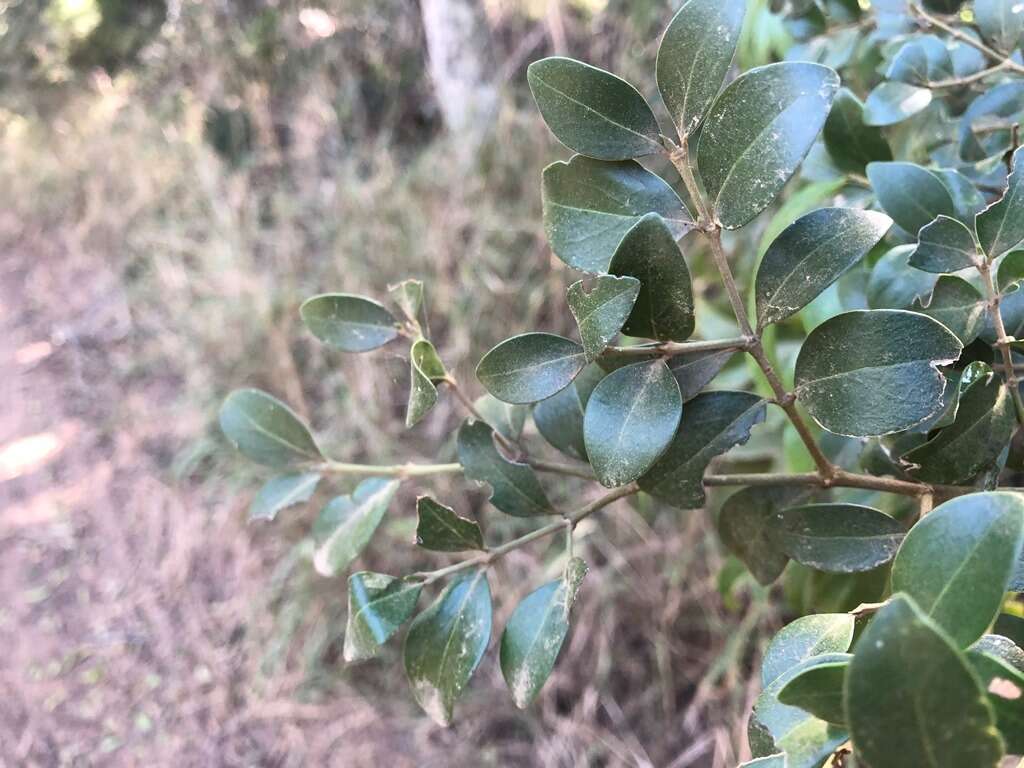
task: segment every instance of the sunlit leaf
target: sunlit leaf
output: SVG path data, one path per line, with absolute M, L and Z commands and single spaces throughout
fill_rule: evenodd
M 352 494 L 335 497 L 323 509 L 314 524 L 313 533 L 317 544 L 313 560 L 316 571 L 325 576 L 334 576 L 346 569 L 371 540 L 400 484 L 398 480 L 382 478 L 367 478 L 360 482 Z

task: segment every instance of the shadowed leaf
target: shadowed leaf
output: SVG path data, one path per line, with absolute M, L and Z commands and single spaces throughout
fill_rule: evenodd
M 453 552 L 469 550 L 485 550 L 481 529 L 477 522 L 457 515 L 453 509 L 439 503 L 427 496 L 422 496 L 417 499 L 417 508 L 418 522 L 416 532 L 416 543 L 425 549 L 444 552 Z
M 314 296 L 303 303 L 300 308 L 301 318 L 312 334 L 327 345 L 346 352 L 364 352 L 383 346 L 398 336 L 397 320 L 382 304 L 367 298 L 349 294 L 338 293 Z
M 361 481 L 351 495 L 334 497 L 324 508 L 313 525 L 313 534 L 317 544 L 313 561 L 317 572 L 324 576 L 333 576 L 346 569 L 368 544 L 381 521 L 399 485 L 399 480 L 380 478 L 368 478 Z
M 219 421 L 222 432 L 235 447 L 248 458 L 258 463 L 273 467 L 284 467 L 322 460 L 322 455 L 307 427 L 286 404 L 266 393 L 255 389 L 243 389 L 232 392 L 225 400 L 219 412 Z

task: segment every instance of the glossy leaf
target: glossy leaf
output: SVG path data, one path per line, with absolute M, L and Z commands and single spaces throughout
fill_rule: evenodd
M 695 130 L 723 84 L 735 53 L 746 11 L 746 3 L 741 0 L 688 0 L 673 17 L 664 34 L 657 55 L 656 74 L 659 90 L 671 116 L 681 135 L 687 135 Z
M 996 716 L 997 725 L 1006 743 L 1007 751 L 1014 754 L 1024 754 L 1024 651 L 1007 638 L 994 635 L 986 635 L 967 651 L 967 661 L 978 677 Z
M 367 545 L 380 523 L 399 485 L 399 480 L 380 478 L 367 478 L 360 482 L 352 494 L 335 497 L 323 509 L 314 524 L 313 533 L 317 544 L 313 562 L 318 573 L 325 576 L 334 576 L 345 570 Z
M 617 277 L 613 275 L 601 275 L 589 281 L 580 280 L 570 285 L 567 294 L 567 301 L 578 326 L 586 357 L 589 363 L 595 359 L 619 333 L 630 314 L 640 292 L 640 281 L 632 277 Z
M 529 406 L 505 403 L 486 393 L 474 401 L 474 407 L 487 423 L 499 433 L 510 440 L 518 440 L 522 433 L 529 410 Z
M 896 224 L 912 235 L 917 235 L 920 229 L 941 215 L 955 218 L 956 212 L 950 193 L 937 175 L 925 168 L 908 162 L 878 162 L 867 165 L 867 172 L 870 183 L 883 210 L 890 215 Z
M 422 583 L 402 580 L 388 575 L 364 571 L 352 574 L 348 581 L 348 613 L 343 652 L 345 662 L 355 662 L 375 657 L 382 646 L 414 612 L 422 587 Z
M 732 82 L 716 100 L 703 124 L 697 152 L 698 167 L 716 219 L 728 230 L 743 226 L 772 202 L 806 155 L 825 122 L 839 83 L 838 75 L 828 67 L 804 62 L 784 62 L 750 69 Z
M 550 333 L 525 333 L 503 341 L 486 353 L 477 366 L 476 373 L 481 384 L 495 397 L 507 403 L 518 404 L 532 403 L 550 397 L 570 384 L 586 363 L 583 347 L 573 341 Z
M 934 81 L 947 79 L 953 76 L 953 63 L 946 45 L 934 35 L 922 35 L 913 38 L 902 46 L 894 57 L 886 74 L 889 80 L 925 86 Z
M 587 405 L 584 420 L 584 437 L 588 458 L 600 483 L 608 487 L 617 487 L 637 479 L 655 463 L 672 440 L 682 412 L 682 404 L 677 383 L 663 360 L 641 362 L 618 369 L 601 380 L 592 392 Z
M 799 618 L 784 627 L 775 636 L 765 652 L 762 664 L 762 684 L 766 688 L 809 659 L 827 654 L 839 654 L 848 651 L 853 640 L 854 630 L 854 617 L 849 614 L 818 614 Z
M 994 259 L 1024 244 L 1024 151 L 1017 149 L 1013 156 L 1013 171 L 1007 179 L 1007 187 L 1001 198 L 976 216 L 976 229 L 982 248 L 990 260 Z
M 828 573 L 857 573 L 871 570 L 891 560 L 895 555 L 904 534 L 903 526 L 895 519 L 873 508 L 854 504 L 827 503 L 808 505 L 786 509 L 777 514 L 778 527 L 775 534 L 782 549 L 788 556 L 805 565 Z
M 555 255 L 571 267 L 588 272 L 605 272 L 624 234 L 648 213 L 657 213 L 665 219 L 676 238 L 681 237 L 692 225 L 691 217 L 670 184 L 633 161 L 607 163 L 576 155 L 567 163 L 559 162 L 548 166 L 543 172 L 542 193 L 544 227 L 550 246 Z
M 838 208 L 823 208 L 804 215 L 784 230 L 769 246 L 758 269 L 755 286 L 756 310 L 760 327 L 786 319 L 802 309 L 855 264 L 882 239 L 893 222 L 888 216 L 876 212 Z
M 677 508 L 687 509 L 702 507 L 705 501 L 703 474 L 712 459 L 747 441 L 754 426 L 765 420 L 765 402 L 755 395 L 743 392 L 714 391 L 701 394 L 686 404 L 679 428 L 664 454 L 639 481 L 641 489 L 663 502 Z
M 852 311 L 836 316 L 814 329 L 803 344 L 796 363 L 795 376 L 797 397 L 814 419 L 828 431 L 851 436 L 884 435 L 914 426 L 940 410 L 945 381 L 936 366 L 957 360 L 963 348 L 958 339 L 941 324 L 923 315 L 899 310 Z
M 669 367 L 679 386 L 682 399 L 684 403 L 692 399 L 702 391 L 715 377 L 735 354 L 737 350 L 713 350 L 709 351 L 690 352 L 674 356 L 668 360 Z
M 995 376 L 990 375 L 986 378 L 975 381 L 961 394 L 955 420 L 925 444 L 910 451 L 903 456 L 903 460 L 912 466 L 910 472 L 915 477 L 929 483 L 952 484 L 964 483 L 995 464 L 1000 454 L 1009 443 L 1016 425 L 1014 409 L 1007 387 Z
M 1019 114 L 1024 111 L 1024 81 L 1012 80 L 989 88 L 973 100 L 960 118 L 959 153 L 963 159 L 974 162 L 1000 157 L 1012 147 L 1012 124 L 1019 121 Z
M 219 421 L 222 432 L 233 445 L 248 458 L 260 464 L 275 467 L 283 467 L 312 462 L 322 461 L 323 457 L 307 427 L 285 403 L 262 391 L 253 389 L 241 389 L 233 392 L 226 398 L 219 412 Z
M 303 473 L 284 475 L 272 478 L 262 487 L 250 506 L 249 513 L 249 520 L 273 520 L 278 512 L 288 507 L 308 501 L 312 496 L 322 476 L 318 472 Z
M 823 139 L 829 155 L 838 169 L 845 172 L 863 175 L 867 164 L 877 161 L 892 161 L 892 153 L 888 143 L 878 127 L 869 125 L 865 121 L 865 108 L 858 98 L 847 89 L 843 88 L 838 92 L 823 128 Z
M 922 228 L 918 235 L 918 244 L 909 261 L 910 266 L 933 273 L 949 273 L 974 266 L 977 258 L 977 248 L 972 232 L 963 224 L 950 216 L 940 215 L 933 221 Z
M 325 344 L 345 352 L 364 352 L 383 346 L 398 336 L 398 325 L 394 316 L 380 302 L 352 294 L 336 293 L 315 296 L 305 301 L 300 308 L 300 314 L 304 323 L 313 335 Z
M 814 657 L 800 667 L 799 673 L 794 675 L 780 690 L 778 696 L 780 702 L 787 705 L 798 707 L 827 722 L 841 725 L 845 724 L 845 717 L 843 699 L 843 690 L 846 672 L 853 655 L 836 653 Z
M 477 521 L 458 516 L 452 508 L 441 504 L 427 496 L 422 496 L 417 499 L 417 510 L 418 522 L 416 532 L 416 544 L 426 549 L 443 552 L 453 552 L 485 549 L 482 532 Z
M 847 672 L 845 694 L 847 721 L 859 755 L 873 768 L 905 768 L 909 756 L 938 768 L 996 768 L 1004 750 L 995 729 L 992 712 L 978 683 L 961 654 L 935 624 L 907 596 L 897 594 L 878 612 L 857 644 Z
M 975 21 L 983 36 L 990 45 L 999 51 L 1012 52 L 1019 47 L 1024 37 L 1024 15 L 1017 0 L 975 0 L 973 7 Z
M 684 341 L 692 334 L 695 322 L 693 294 L 689 271 L 673 235 L 664 220 L 658 214 L 648 214 L 633 226 L 624 236 L 616 251 L 609 267 L 611 274 L 636 278 L 641 284 L 639 294 L 623 329 L 627 334 L 664 341 Z
M 531 593 L 520 602 L 510 617 L 501 638 L 500 651 L 500 663 L 503 675 L 517 707 L 526 708 L 534 699 L 549 677 L 568 631 L 570 610 L 587 571 L 586 563 L 574 557 L 567 565 L 562 578 L 548 583 Z
M 942 275 L 936 283 L 931 295 L 923 301 L 918 300 L 919 306 L 914 309 L 940 322 L 956 335 L 965 347 L 977 338 L 984 326 L 987 315 L 987 302 L 980 292 L 967 281 L 952 275 Z
M 591 364 L 584 369 L 571 385 L 555 395 L 536 404 L 533 411 L 534 422 L 541 434 L 553 447 L 566 454 L 582 461 L 586 461 L 587 457 L 583 430 L 586 405 L 594 388 L 605 375 L 604 371 L 596 364 Z
M 482 659 L 490 639 L 492 623 L 491 596 L 485 570 L 481 569 L 456 577 L 433 603 L 413 620 L 406 637 L 403 655 L 405 671 L 417 702 L 436 723 L 443 726 L 451 725 L 454 706 Z
M 457 438 L 457 449 L 459 461 L 463 466 L 466 477 L 477 482 L 486 483 L 491 487 L 490 503 L 507 514 L 519 517 L 527 517 L 554 513 L 552 506 L 538 480 L 534 471 L 530 466 L 511 461 L 500 454 L 494 442 L 493 431 L 489 425 L 478 421 L 467 421 L 460 427 Z
M 898 124 L 927 108 L 932 101 L 933 95 L 931 90 L 899 82 L 885 81 L 874 88 L 868 95 L 865 102 L 864 119 L 867 125 L 880 127 Z
M 1012 492 L 974 494 L 958 497 L 939 506 L 913 527 L 904 541 L 895 560 L 892 572 L 893 590 L 908 593 L 922 611 L 946 631 L 960 647 L 966 647 L 982 635 L 998 613 L 1003 595 L 1021 551 L 1024 540 L 1024 497 Z
M 632 85 L 610 73 L 576 60 L 556 56 L 533 62 L 527 69 L 527 79 L 535 100 L 547 125 L 559 140 L 573 151 L 601 160 L 623 160 L 662 151 L 660 131 L 656 118 L 641 94 Z
M 447 372 L 432 343 L 424 339 L 418 339 L 410 348 L 410 388 L 406 416 L 406 427 L 410 428 L 419 422 L 436 403 L 438 396 L 435 384 L 445 380 Z
M 780 509 L 799 503 L 809 495 L 807 489 L 779 486 L 763 488 L 745 488 L 731 495 L 724 503 L 718 517 L 717 525 L 719 534 L 725 546 L 744 563 L 758 582 L 763 585 L 771 584 L 781 575 L 790 558 L 779 547 L 776 536 L 776 515 Z

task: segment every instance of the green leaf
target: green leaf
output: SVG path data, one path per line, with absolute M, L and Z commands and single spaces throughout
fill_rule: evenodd
M 695 130 L 723 84 L 733 59 L 745 16 L 746 4 L 744 0 L 688 0 L 675 15 L 666 29 L 657 54 L 656 71 L 657 84 L 663 100 L 682 137 Z
M 593 361 L 619 333 L 630 314 L 640 292 L 640 281 L 632 277 L 617 277 L 613 275 L 601 275 L 588 281 L 580 280 L 569 286 L 567 300 L 578 326 L 587 361 Z
M 336 293 L 315 296 L 305 301 L 299 309 L 303 321 L 312 334 L 325 344 L 345 352 L 363 352 L 379 348 L 397 337 L 399 328 L 395 318 L 382 304 L 367 298 L 351 294 Z
M 975 266 L 977 258 L 977 248 L 972 232 L 961 222 L 948 216 L 941 215 L 921 229 L 918 235 L 918 245 L 908 261 L 911 266 L 931 273 L 948 273 Z
M 870 183 L 883 210 L 890 215 L 897 225 L 912 235 L 917 235 L 922 228 L 941 215 L 955 218 L 956 212 L 950 193 L 936 174 L 921 166 L 906 162 L 877 162 L 867 165 L 867 172 Z
M 986 207 L 985 199 L 972 180 L 958 171 L 947 169 L 937 169 L 934 173 L 948 190 L 956 212 L 956 219 L 968 226 L 973 227 L 975 216 Z
M 643 96 L 631 85 L 617 76 L 579 61 L 562 57 L 550 57 L 532 63 L 527 69 L 527 79 L 535 100 L 547 125 L 558 139 L 573 151 L 601 160 L 622 160 L 660 152 L 662 148 L 657 120 Z
M 542 193 L 544 228 L 551 247 L 556 256 L 571 267 L 588 272 L 605 272 L 623 235 L 645 215 L 654 212 L 664 217 L 676 238 L 680 237 L 693 226 L 690 215 L 671 186 L 658 176 L 648 171 L 634 161 L 607 163 L 576 155 L 568 163 L 558 162 L 547 167 L 543 172 Z
M 453 509 L 438 502 L 428 496 L 420 496 L 417 500 L 417 512 L 418 520 L 416 532 L 416 544 L 426 549 L 441 552 L 454 552 L 470 550 L 486 550 L 479 524 L 474 520 L 464 518 L 456 514 Z
M 848 724 L 859 755 L 873 768 L 905 768 L 910 760 L 937 768 L 996 768 L 1004 750 L 994 727 L 992 712 L 978 683 L 961 654 L 910 598 L 897 594 L 876 615 L 857 644 L 846 677 L 845 701 Z
M 522 334 L 503 341 L 486 353 L 477 366 L 476 373 L 480 382 L 493 396 L 507 403 L 518 404 L 532 403 L 548 398 L 568 386 L 586 363 L 583 348 L 575 342 L 555 334 L 535 332 Z
M 741 764 L 738 768 L 787 768 L 786 763 L 786 758 L 783 753 L 758 758 Z
M 759 327 L 782 321 L 799 311 L 858 262 L 882 239 L 893 222 L 888 216 L 876 212 L 838 208 L 824 208 L 812 212 L 798 219 L 780 234 L 769 246 L 758 269 L 755 286 L 756 306 Z
M 623 331 L 632 336 L 651 338 L 661 341 L 684 341 L 692 334 L 694 327 L 694 303 L 690 275 L 682 255 L 668 226 L 658 214 L 648 214 L 633 226 L 622 238 L 609 267 L 611 274 L 633 277 L 640 281 L 641 287 L 631 313 L 623 326 Z
M 376 656 L 382 646 L 412 614 L 415 609 L 423 583 L 406 581 L 384 574 L 363 571 L 352 574 L 348 581 L 348 616 L 344 642 L 343 657 L 346 662 L 362 661 Z
M 407 279 L 388 287 L 388 293 L 392 300 L 402 311 L 407 320 L 418 325 L 423 333 L 427 333 L 424 298 L 424 285 L 422 281 L 414 279 Z
M 765 419 L 765 402 L 753 394 L 729 391 L 716 391 L 700 394 L 688 403 L 674 438 L 662 457 L 639 481 L 641 489 L 663 502 L 677 508 L 687 509 L 702 507 L 705 501 L 703 482 L 704 471 L 713 458 L 748 440 L 751 429 Z
M 976 0 L 973 6 L 974 19 L 984 38 L 991 46 L 1000 51 L 1012 52 L 1019 47 L 1024 39 L 1024 15 L 1021 11 L 1017 0 Z
M 897 310 L 850 311 L 831 318 L 813 330 L 803 344 L 796 363 L 795 376 L 797 397 L 817 423 L 829 431 L 850 436 L 878 436 L 906 429 L 923 421 L 941 409 L 945 380 L 936 366 L 957 360 L 963 346 L 950 331 L 938 322 L 921 314 Z
M 686 403 L 700 393 L 715 377 L 735 354 L 737 350 L 714 350 L 708 351 L 689 352 L 674 356 L 668 360 L 668 365 L 679 386 L 682 401 Z
M 836 654 L 848 651 L 853 640 L 854 630 L 854 616 L 847 614 L 818 614 L 800 618 L 783 627 L 775 636 L 765 652 L 762 664 L 762 682 L 765 689 L 807 660 L 825 654 Z
M 417 702 L 436 723 L 443 726 L 451 725 L 454 705 L 469 681 L 484 655 L 491 635 L 492 619 L 491 594 L 485 570 L 481 569 L 460 576 L 453 580 L 433 603 L 413 620 L 406 637 L 403 654 L 405 671 Z
M 925 300 L 918 299 L 918 305 L 915 310 L 940 322 L 955 334 L 965 347 L 977 338 L 984 326 L 987 316 L 987 301 L 975 287 L 961 278 L 951 275 L 943 275 L 938 279 L 930 296 Z
M 938 38 L 932 35 L 924 35 L 913 38 L 903 45 L 894 57 L 886 74 L 887 79 L 917 85 L 926 86 L 933 81 L 947 79 L 953 76 L 953 63 L 946 45 Z
M 574 557 L 567 565 L 562 578 L 544 585 L 524 598 L 512 613 L 501 638 L 500 651 L 500 663 L 503 675 L 517 707 L 524 709 L 532 702 L 550 675 L 569 628 L 570 610 L 587 571 L 586 563 Z
M 933 439 L 903 455 L 903 461 L 913 465 L 909 472 L 915 477 L 928 483 L 954 484 L 963 483 L 995 465 L 1000 454 L 1009 443 L 1016 425 L 1015 413 L 1008 389 L 999 379 L 991 375 L 972 382 L 960 396 L 958 409 L 953 424 L 941 430 Z
M 873 309 L 909 309 L 918 299 L 931 293 L 938 278 L 936 274 L 908 267 L 908 261 L 914 250 L 914 245 L 907 244 L 893 248 L 882 255 L 875 264 L 871 271 L 866 289 L 866 295 L 868 306 Z
M 863 175 L 867 164 L 876 161 L 890 161 L 893 157 L 889 145 L 880 129 L 865 122 L 865 107 L 849 89 L 843 88 L 837 94 L 823 129 L 823 138 L 827 151 L 833 162 L 839 170 L 848 173 Z
M 976 230 L 982 247 L 990 261 L 1024 244 L 1024 151 L 1017 149 L 1013 156 L 1013 171 L 1008 177 L 1006 190 L 1001 198 L 977 215 L 975 222 Z
M 775 535 L 775 516 L 780 509 L 799 503 L 807 498 L 809 490 L 801 488 L 779 486 L 765 488 L 757 487 L 745 488 L 731 495 L 724 503 L 718 517 L 717 525 L 720 536 L 725 546 L 744 563 L 758 582 L 763 585 L 771 584 L 781 575 L 789 559 L 778 545 Z
M 587 403 L 593 390 L 606 373 L 596 364 L 591 364 L 584 368 L 571 385 L 553 396 L 536 404 L 533 411 L 534 422 L 542 436 L 554 447 L 565 454 L 582 461 L 587 461 L 587 456 L 584 437 L 584 416 Z
M 312 472 L 277 476 L 269 480 L 261 489 L 249 508 L 249 520 L 273 520 L 279 511 L 288 507 L 308 501 L 312 496 L 321 477 L 319 473 Z
M 457 450 L 459 461 L 463 466 L 466 477 L 472 480 L 490 485 L 492 492 L 490 502 L 500 510 L 512 516 L 525 517 L 555 513 L 531 466 L 511 461 L 499 453 L 494 443 L 493 431 L 489 425 L 478 421 L 465 421 L 460 428 L 457 437 Z
M 968 646 L 984 633 L 999 611 L 1003 596 L 1024 543 L 1024 497 L 1010 492 L 968 494 L 945 502 L 917 523 L 907 535 L 895 559 L 892 574 L 893 589 L 907 594 L 962 647 Z
M 410 348 L 410 390 L 407 407 L 405 427 L 410 428 L 419 422 L 436 403 L 438 395 L 435 384 L 445 380 L 447 373 L 432 343 L 424 339 L 418 339 Z
M 1008 289 L 1017 287 L 1024 279 L 1024 251 L 1018 250 L 1008 254 L 1002 260 L 999 265 L 997 275 L 997 279 L 999 290 L 1005 293 L 1010 292 Z
M 784 62 L 750 69 L 732 82 L 716 100 L 703 124 L 697 152 L 698 168 L 717 220 L 728 230 L 743 226 L 772 202 L 810 149 L 825 121 L 839 84 L 839 77 L 831 68 L 804 62 Z
M 776 535 L 781 548 L 788 556 L 805 565 L 828 573 L 854 573 L 868 571 L 890 561 L 895 555 L 904 534 L 903 526 L 896 520 L 880 511 L 866 506 L 843 503 L 824 503 L 807 505 L 783 510 L 778 514 Z
M 917 87 L 900 82 L 886 81 L 876 86 L 868 95 L 865 103 L 864 120 L 867 125 L 879 127 L 893 125 L 903 121 L 927 108 L 932 101 L 933 95 L 930 89 Z
M 273 467 L 284 467 L 305 463 L 321 461 L 323 457 L 307 427 L 286 404 L 266 393 L 255 389 L 241 389 L 233 392 L 226 398 L 219 412 L 219 422 L 222 431 L 229 441 L 244 455 L 257 463 Z
M 795 674 L 779 691 L 778 696 L 780 702 L 786 705 L 798 707 L 827 722 L 841 725 L 845 724 L 843 697 L 844 680 L 852 654 L 837 653 L 814 657 L 801 665 L 799 673 Z
M 505 403 L 488 394 L 484 394 L 474 401 L 474 408 L 495 431 L 507 438 L 514 441 L 518 440 L 522 433 L 529 410 L 528 406 Z
M 368 544 L 381 521 L 400 483 L 397 479 L 368 478 L 361 481 L 352 494 L 335 497 L 325 506 L 314 524 L 313 532 L 317 545 L 314 555 L 314 566 L 321 575 L 331 577 L 346 569 Z
M 676 382 L 664 361 L 658 360 L 651 362 L 641 362 L 618 369 L 601 380 L 593 391 L 587 404 L 584 421 L 584 436 L 587 454 L 599 482 L 607 487 L 617 487 L 636 480 L 655 463 L 672 440 L 682 412 L 682 403 Z
M 1007 751 L 1014 754 L 1024 754 L 1024 652 L 1017 645 L 1007 638 L 996 635 L 986 635 L 967 650 L 967 660 L 978 677 L 996 716 L 997 725 L 1006 743 Z

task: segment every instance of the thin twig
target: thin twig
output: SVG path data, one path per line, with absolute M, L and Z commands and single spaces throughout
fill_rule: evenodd
M 1008 58 L 988 68 L 967 76 L 950 78 L 942 80 L 928 82 L 927 87 L 933 90 L 965 86 L 979 81 L 991 75 L 996 74 L 1010 68 L 1010 66 L 1013 62 Z
M 1024 73 L 1024 67 L 998 51 L 938 18 L 932 15 L 917 3 L 911 2 L 909 10 L 928 25 L 944 31 L 952 37 L 982 52 L 994 62 L 1003 63 L 1007 69 L 1020 73 Z
M 463 470 L 462 465 L 458 463 L 432 464 L 425 464 L 409 463 L 389 465 L 364 465 L 328 460 L 322 463 L 312 465 L 309 469 L 330 474 L 361 476 L 378 476 L 402 478 L 459 473 Z
M 986 259 L 980 259 L 976 265 L 982 279 L 988 301 L 989 311 L 997 337 L 996 342 L 1003 360 L 1003 372 L 1013 401 L 1018 422 L 1024 426 L 1024 400 L 1021 395 L 1020 388 L 1020 383 L 1012 357 L 1010 346 L 1011 339 L 1008 337 L 1000 308 L 1001 298 L 996 288 L 992 275 L 991 263 Z
M 656 344 L 631 346 L 609 346 L 605 352 L 617 355 L 635 355 L 639 356 L 658 355 L 669 356 L 706 351 L 727 350 L 731 349 L 738 350 L 749 348 L 754 340 L 749 337 L 731 337 L 722 339 L 685 342 L 664 342 Z

